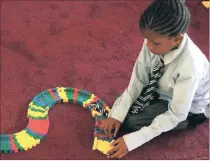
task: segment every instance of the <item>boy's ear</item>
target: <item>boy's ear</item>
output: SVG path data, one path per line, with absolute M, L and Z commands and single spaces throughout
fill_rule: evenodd
M 177 34 L 179 35 L 175 36 L 175 41 L 177 44 L 181 43 L 181 42 L 183 39 L 183 35 L 181 34 Z

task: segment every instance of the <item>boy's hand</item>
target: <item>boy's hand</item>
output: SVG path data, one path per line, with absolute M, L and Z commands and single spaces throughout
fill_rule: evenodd
M 112 135 L 112 130 L 115 129 L 114 134 L 114 136 L 115 138 L 120 128 L 121 124 L 121 122 L 113 118 L 108 118 L 104 120 L 99 120 L 102 122 L 104 131 L 106 135 L 108 135 L 111 139 Z
M 108 152 L 109 156 L 106 158 L 113 159 L 120 159 L 128 154 L 128 152 L 129 152 L 127 147 L 124 141 L 123 137 L 118 138 L 116 141 L 115 140 L 112 144 L 111 142 L 111 146 L 115 146 Z

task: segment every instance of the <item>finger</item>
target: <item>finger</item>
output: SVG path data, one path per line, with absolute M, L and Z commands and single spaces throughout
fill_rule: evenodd
M 110 155 L 119 150 L 119 146 L 115 146 L 110 150 L 108 152 L 109 156 Z
M 115 146 L 115 145 L 120 143 L 121 138 L 119 138 L 110 144 L 112 145 L 110 146 Z
M 119 159 L 120 159 L 126 156 L 127 153 L 126 152 L 122 153 L 119 157 Z
M 120 157 L 122 153 L 119 149 L 117 152 L 107 157 L 107 158 L 114 159 L 115 158 L 119 158 L 119 155 Z
M 108 129 L 109 125 L 104 125 L 104 132 L 108 137 L 109 133 L 108 135 Z
M 109 125 L 108 130 L 109 135 L 110 139 L 112 136 L 112 132 L 113 126 L 111 125 Z
M 115 128 L 114 136 L 115 138 L 120 128 L 120 125 L 117 125 Z

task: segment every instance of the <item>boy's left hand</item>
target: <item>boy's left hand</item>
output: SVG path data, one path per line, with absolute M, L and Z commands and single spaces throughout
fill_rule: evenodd
M 128 154 L 128 152 L 129 152 L 124 140 L 123 137 L 121 137 L 119 138 L 112 143 L 111 142 L 111 146 L 115 146 L 108 152 L 109 156 L 106 158 L 112 159 L 116 159 L 114 158 L 120 159 Z

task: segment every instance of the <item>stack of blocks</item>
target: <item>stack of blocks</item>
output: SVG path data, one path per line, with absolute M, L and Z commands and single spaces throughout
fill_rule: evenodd
M 21 131 L 14 134 L 0 134 L 0 149 L 1 153 L 11 153 L 15 152 L 28 150 L 38 145 L 46 136 L 48 131 L 49 125 L 49 120 L 48 116 L 49 112 L 55 104 L 62 103 L 72 103 L 77 104 L 81 106 L 91 113 L 92 117 L 95 119 L 94 136 L 93 150 L 97 150 L 107 155 L 107 153 L 111 148 L 110 143 L 114 141 L 114 138 L 109 138 L 104 132 L 102 126 L 103 126 L 99 120 L 106 119 L 110 111 L 109 107 L 100 99 L 96 96 L 84 90 L 80 90 L 75 88 L 56 87 L 58 88 L 49 89 L 42 92 L 33 98 L 28 107 L 28 111 L 27 115 L 29 120 L 27 127 Z

